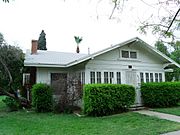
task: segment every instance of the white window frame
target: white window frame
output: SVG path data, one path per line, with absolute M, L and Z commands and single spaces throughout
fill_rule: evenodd
M 137 60 L 139 57 L 139 51 L 138 50 L 124 49 L 120 49 L 120 57 L 121 59 L 130 60 Z M 128 55 L 129 57 L 128 58 L 122 57 L 122 51 L 128 51 Z M 130 56 L 130 52 L 136 52 L 136 58 L 131 58 Z
M 96 74 L 96 79 L 97 83 L 102 83 L 102 75 L 100 71 L 97 71 Z M 99 75 L 99 73 L 100 73 L 100 74 Z
M 121 72 L 116 72 L 116 84 L 121 84 L 122 83 L 121 80 L 121 75 L 122 77 Z
M 96 82 L 96 76 L 95 71 L 90 71 L 90 84 L 95 84 Z M 93 72 L 94 76 L 91 76 Z M 95 81 L 92 81 L 93 80 Z

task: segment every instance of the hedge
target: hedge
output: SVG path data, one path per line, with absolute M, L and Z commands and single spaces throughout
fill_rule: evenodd
M 141 86 L 141 90 L 143 101 L 145 106 L 150 107 L 165 107 L 176 106 L 180 100 L 180 82 L 164 82 L 160 83 L 150 83 L 142 84 Z
M 121 112 L 125 111 L 130 105 L 134 104 L 135 98 L 135 90 L 133 86 L 116 84 L 89 84 L 84 86 L 83 100 L 84 106 L 83 110 L 84 114 L 92 116 L 100 116 L 109 115 L 114 113 Z
M 36 112 L 48 112 L 52 111 L 53 101 L 52 94 L 52 90 L 50 86 L 46 84 L 40 83 L 33 85 L 32 90 L 32 104 L 35 109 Z

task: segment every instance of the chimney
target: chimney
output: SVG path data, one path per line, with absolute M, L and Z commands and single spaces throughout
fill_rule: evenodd
M 31 54 L 37 54 L 38 42 L 37 40 L 32 40 L 32 43 Z

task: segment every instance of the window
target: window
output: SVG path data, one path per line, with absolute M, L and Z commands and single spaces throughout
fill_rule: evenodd
M 135 52 L 130 52 L 130 58 L 136 59 L 137 57 L 137 53 Z
M 30 84 L 30 73 L 23 73 L 23 85 Z
M 146 79 L 147 84 L 149 81 L 149 73 L 145 73 Z
M 85 84 L 85 72 L 81 72 L 81 80 L 82 84 Z
M 162 82 L 162 73 L 159 73 L 159 82 Z
M 137 59 L 137 52 L 135 51 L 128 51 L 122 50 L 122 58 L 128 58 Z
M 150 73 L 150 82 L 153 82 L 153 73 Z
M 122 51 L 122 57 L 125 58 L 129 58 L 129 51 Z
M 140 80 L 142 84 L 144 81 L 144 75 L 141 71 L 140 76 Z
M 158 73 L 155 73 L 155 82 L 158 82 Z
M 108 83 L 108 72 L 104 72 L 104 83 Z
M 91 84 L 95 83 L 95 72 L 90 72 L 90 82 Z
M 97 83 L 101 83 L 101 72 L 97 72 Z
M 121 72 L 117 72 L 117 84 L 121 84 Z
M 110 83 L 112 84 L 113 83 L 114 73 L 112 72 L 110 72 Z

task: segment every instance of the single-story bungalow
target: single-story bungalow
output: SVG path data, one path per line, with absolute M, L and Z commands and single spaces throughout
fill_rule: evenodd
M 37 41 L 32 39 L 32 48 L 31 52 L 27 50 L 25 57 L 24 66 L 29 67 L 29 72 L 24 75 L 24 83 L 28 83 L 32 84 L 39 83 L 44 83 L 48 84 L 52 86 L 54 90 L 54 95 L 59 96 L 69 89 L 76 88 L 81 88 L 78 86 L 85 84 L 101 83 L 122 84 L 127 84 L 132 85 L 137 88 L 144 82 L 161 82 L 165 81 L 165 72 L 171 71 L 172 67 L 180 67 L 180 65 L 171 59 L 143 41 L 137 37 L 131 39 L 116 45 L 111 46 L 103 50 L 90 54 L 71 53 L 50 51 L 37 50 Z M 142 101 L 136 99 L 137 104 Z

